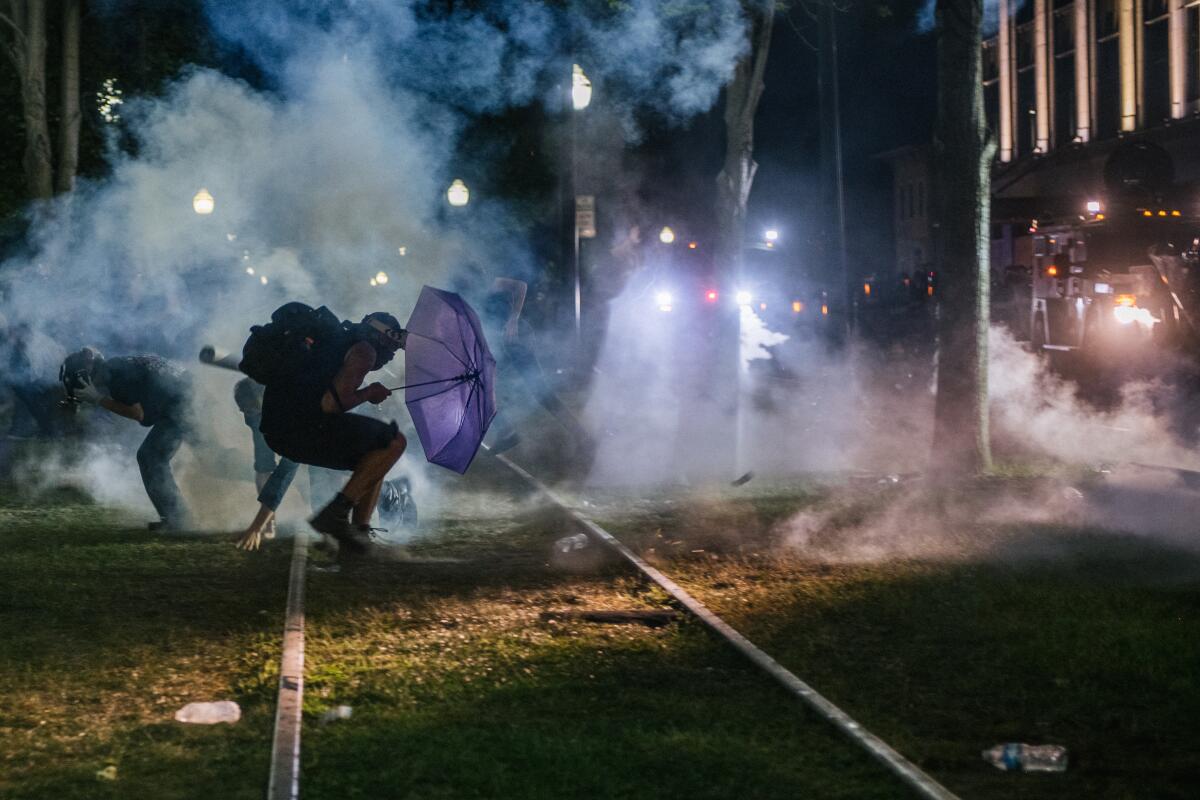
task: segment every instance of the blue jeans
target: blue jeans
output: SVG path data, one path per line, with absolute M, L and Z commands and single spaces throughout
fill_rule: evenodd
M 160 518 L 177 527 L 188 527 L 188 511 L 172 472 L 170 463 L 185 439 L 191 432 L 187 424 L 176 420 L 166 419 L 154 425 L 137 451 L 137 462 L 146 491 Z

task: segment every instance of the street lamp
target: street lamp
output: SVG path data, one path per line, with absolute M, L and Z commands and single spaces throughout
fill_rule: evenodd
M 448 188 L 446 193 L 449 204 L 454 207 L 461 207 L 465 206 L 469 203 L 470 193 L 468 188 L 462 179 L 456 177 Z
M 659 233 L 659 240 L 664 244 L 672 244 L 675 240 L 675 232 L 668 226 L 664 226 Z
M 192 202 L 194 212 L 199 215 L 204 216 L 212 214 L 215 207 L 215 201 L 213 196 L 207 189 L 202 187 L 194 196 Z
M 572 103 L 574 110 L 579 111 L 585 109 L 590 103 L 593 91 L 591 82 L 584 73 L 580 65 L 573 63 L 572 76 Z
M 573 225 L 573 270 L 575 327 L 577 344 L 581 338 L 581 303 L 580 252 L 579 197 L 577 175 L 577 126 L 574 114 L 570 121 L 570 177 L 574 216 Z M 591 82 L 585 74 L 579 64 L 572 64 L 571 97 L 572 108 L 576 112 L 584 110 L 591 102 L 593 90 Z M 593 231 L 589 236 L 595 236 Z

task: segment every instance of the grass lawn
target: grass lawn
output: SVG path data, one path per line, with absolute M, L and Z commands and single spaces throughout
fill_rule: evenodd
M 941 514 L 971 546 L 849 559 L 836 543 L 913 504 L 899 489 L 832 492 L 811 485 L 751 486 L 740 489 L 642 497 L 596 497 L 589 510 L 788 667 L 963 797 L 1190 798 L 1200 781 L 1200 758 L 1191 744 L 1200 703 L 1200 558 L 1149 541 L 1044 519 L 1024 521 L 980 513 Z M 547 619 L 544 611 L 668 609 L 665 596 L 593 546 L 568 558 L 552 554 L 552 541 L 573 531 L 566 520 L 532 500 L 487 492 L 488 469 L 480 469 L 430 519 L 404 560 L 375 561 L 327 572 L 318 553 L 308 576 L 303 796 L 307 798 L 771 798 L 906 797 L 895 779 L 689 619 L 656 628 Z M 0 515 L 0 797 L 262 797 L 267 768 L 289 543 L 244 555 L 219 538 L 150 536 L 112 512 L 60 496 L 45 511 L 9 504 Z M 1059 742 L 1071 749 L 1071 769 L 1060 775 L 1007 775 L 983 764 L 978 751 L 1000 741 Z M 245 716 L 237 725 L 194 728 L 172 722 L 173 711 L 190 700 L 224 698 L 240 702 Z M 1020 477 L 978 489 L 979 493 L 1025 495 Z M 804 544 L 795 544 L 797 514 L 813 516 Z M 350 719 L 322 720 L 337 704 L 354 708 Z M 114 782 L 95 776 L 109 764 L 118 767 Z
M 1193 798 L 1200 783 L 1200 755 L 1193 744 L 1200 703 L 1200 559 L 1196 554 L 1136 536 L 1047 521 L 1020 521 L 1007 513 L 990 520 L 987 510 L 1005 506 L 996 496 L 1034 497 L 1026 482 L 1008 480 L 975 487 L 980 497 L 955 498 L 963 507 L 939 537 L 939 553 L 957 550 L 956 557 L 859 559 L 823 556 L 829 538 L 875 535 L 872 517 L 884 506 L 912 507 L 904 492 L 871 491 L 813 502 L 835 509 L 822 518 L 826 530 L 808 538 L 809 546 L 782 547 L 792 492 L 769 492 L 737 500 L 676 502 L 611 513 L 611 527 L 777 659 L 964 798 Z M 1066 774 L 1007 774 L 983 763 L 980 750 L 1004 741 L 1065 744 L 1071 752 Z M 927 506 L 946 502 L 944 497 L 928 497 Z M 957 529 L 964 517 L 976 522 Z
M 45 508 L 0 504 L 0 731 L 0 798 L 261 798 L 268 764 L 287 573 L 287 552 L 283 547 L 251 562 L 222 540 L 195 537 L 170 538 L 135 529 L 133 521 L 68 495 L 42 498 Z M 186 726 L 173 721 L 173 713 L 187 702 L 232 698 L 241 704 L 244 718 L 236 725 Z M 97 777 L 97 771 L 116 766 L 114 780 Z

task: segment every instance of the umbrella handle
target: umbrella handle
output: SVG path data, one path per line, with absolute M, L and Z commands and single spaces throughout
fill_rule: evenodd
M 397 387 L 388 387 L 388 390 L 394 392 L 403 389 L 419 387 L 424 386 L 452 382 L 457 382 L 459 383 L 478 378 L 479 374 L 479 370 L 473 370 L 473 371 L 449 378 L 402 385 Z

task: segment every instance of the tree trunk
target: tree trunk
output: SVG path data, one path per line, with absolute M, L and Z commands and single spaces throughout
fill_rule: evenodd
M 81 116 L 80 73 L 80 36 L 82 0 L 63 0 L 61 111 L 60 146 L 55 188 L 59 192 L 68 192 L 73 189 L 77 172 Z
M 45 0 L 9 0 L 6 8 L 0 8 L 0 44 L 16 70 L 20 84 L 26 141 L 23 165 L 28 192 L 34 199 L 46 199 L 52 195 L 53 185 L 52 157 L 46 103 L 46 15 Z
M 955 478 L 991 468 L 987 385 L 990 269 L 989 264 L 990 166 L 995 146 L 988 133 L 983 107 L 981 73 L 981 32 L 984 0 L 938 0 L 939 47 L 938 52 L 938 114 L 934 164 L 939 216 L 938 281 L 938 368 L 932 460 L 933 472 L 943 478 Z
M 749 48 L 737 64 L 733 78 L 725 89 L 725 105 L 726 151 L 723 167 L 717 178 L 717 260 L 721 271 L 728 277 L 738 278 L 741 272 L 746 209 L 757 165 L 753 158 L 754 134 L 754 119 L 763 88 L 763 79 L 774 20 L 775 1 L 770 0 L 762 3 L 744 2 L 743 6 L 750 23 Z

